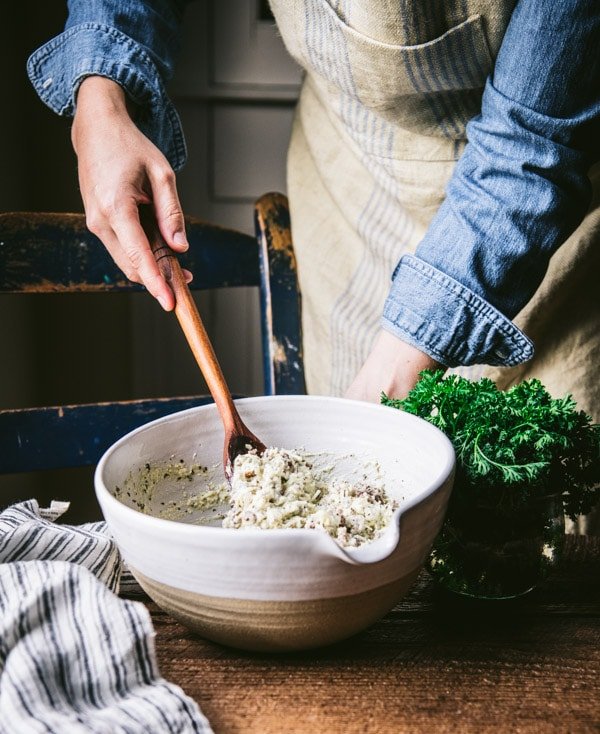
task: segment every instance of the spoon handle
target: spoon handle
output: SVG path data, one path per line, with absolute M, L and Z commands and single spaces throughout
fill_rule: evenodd
M 175 253 L 166 244 L 159 229 L 152 208 L 143 205 L 140 209 L 140 220 L 149 240 L 151 248 L 161 272 L 173 291 L 175 298 L 175 313 L 198 365 L 204 377 L 221 416 L 226 431 L 233 431 L 240 428 L 243 424 L 235 406 L 213 348 Z

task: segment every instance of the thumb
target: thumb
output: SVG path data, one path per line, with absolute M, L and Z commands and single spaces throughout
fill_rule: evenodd
M 188 249 L 188 244 L 185 229 L 185 222 L 177 191 L 175 173 L 169 168 L 154 176 L 150 176 L 156 219 L 161 232 L 167 244 L 181 253 Z

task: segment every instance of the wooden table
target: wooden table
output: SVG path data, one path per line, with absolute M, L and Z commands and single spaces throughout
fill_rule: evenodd
M 157 635 L 156 645 L 161 673 L 196 699 L 217 734 L 305 734 L 359 734 L 471 732 L 600 732 L 600 538 L 567 538 L 565 562 L 553 580 L 518 601 L 493 603 L 471 602 L 442 594 L 424 572 L 413 591 L 380 622 L 356 637 L 323 650 L 283 655 L 252 654 L 231 650 L 198 638 L 149 602 Z

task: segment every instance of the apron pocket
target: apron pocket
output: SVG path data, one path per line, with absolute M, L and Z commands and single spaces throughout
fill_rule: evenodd
M 395 107 L 409 96 L 461 92 L 481 89 L 493 67 L 493 61 L 486 37 L 483 18 L 478 14 L 473 15 L 435 39 L 415 45 L 397 45 L 378 41 L 356 30 L 342 20 L 326 0 L 319 0 L 316 22 L 324 31 L 306 37 L 311 64 L 316 72 L 372 109 L 383 110 Z M 350 74 L 340 75 L 340 64 L 349 67 Z

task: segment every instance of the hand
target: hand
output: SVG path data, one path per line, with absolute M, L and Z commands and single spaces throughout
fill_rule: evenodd
M 129 280 L 144 284 L 147 289 L 167 311 L 174 307 L 174 295 L 159 270 L 139 219 L 138 208 L 140 204 L 153 202 L 159 228 L 167 244 L 175 251 L 182 252 L 188 248 L 183 215 L 177 192 L 174 172 L 165 157 L 139 130 L 130 117 L 124 92 L 117 83 L 102 77 L 92 76 L 83 80 L 78 91 L 76 111 L 72 131 L 72 142 L 78 158 L 79 182 L 85 210 L 87 227 L 101 239 L 116 263 Z M 184 271 L 187 279 L 191 281 L 191 273 Z
M 442 367 L 437 361 L 418 349 L 385 330 L 381 330 L 368 357 L 344 397 L 363 401 L 380 403 L 381 391 L 394 398 L 404 398 L 416 383 L 420 372 L 425 369 L 436 369 Z

